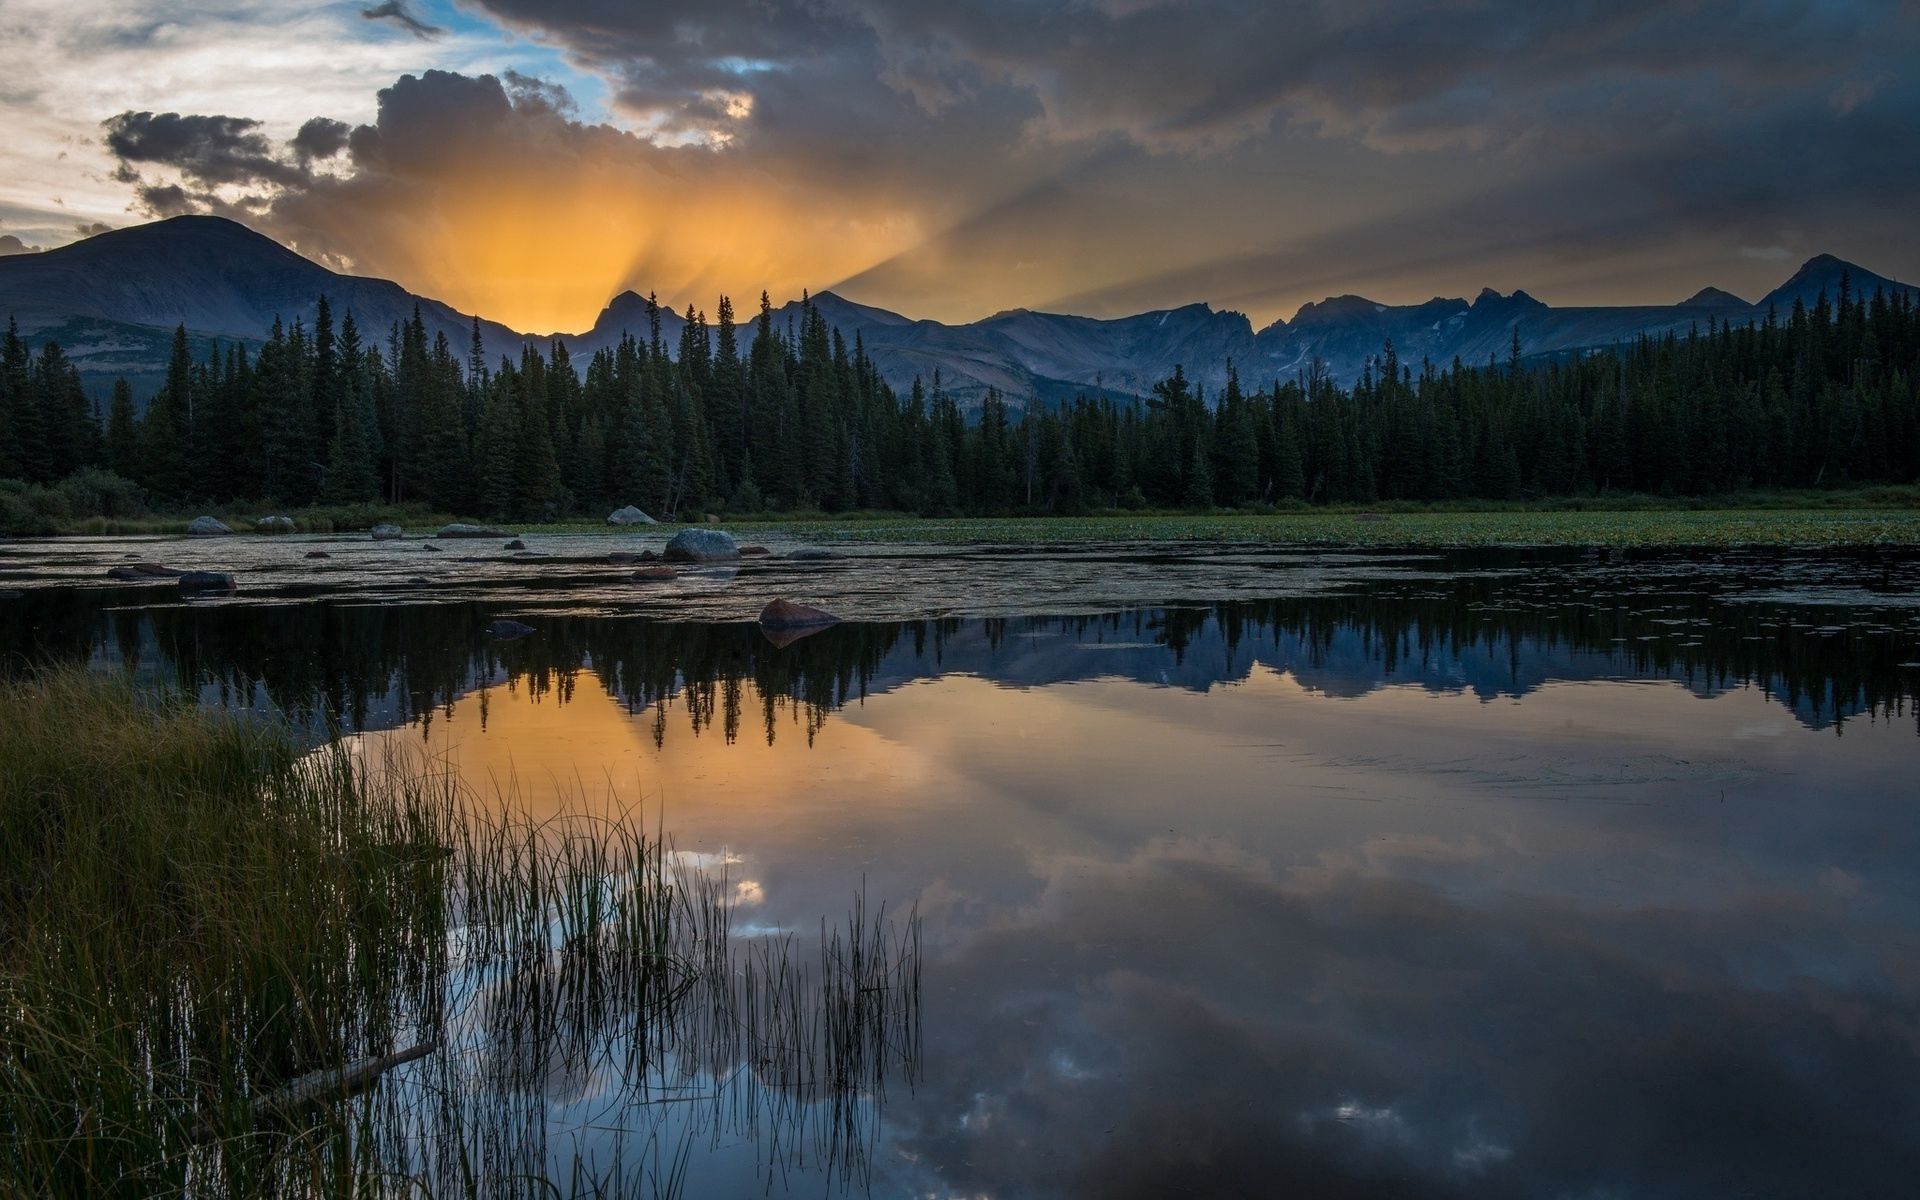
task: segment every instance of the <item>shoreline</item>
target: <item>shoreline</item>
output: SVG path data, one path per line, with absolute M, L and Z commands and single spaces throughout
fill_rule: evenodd
M 1462 510 L 1398 510 L 1388 507 L 1362 510 L 941 518 L 893 515 L 724 519 L 710 524 L 748 542 L 766 536 L 826 542 L 946 545 L 987 544 L 1044 546 L 1126 542 L 1217 543 L 1273 546 L 1450 549 L 1548 547 L 1713 549 L 1750 548 L 1920 547 L 1920 508 L 1861 505 L 1845 507 L 1713 507 Z M 27 545 L 77 538 L 138 538 L 184 536 L 189 517 L 82 523 L 49 535 L 0 538 L 0 544 Z M 517 536 L 562 537 L 613 536 L 647 541 L 699 523 L 619 527 L 576 521 L 499 526 Z M 238 532 L 232 536 L 250 539 L 318 534 L 350 538 L 365 531 L 296 515 L 293 534 Z M 430 537 L 444 522 L 416 513 L 399 522 L 409 538 Z

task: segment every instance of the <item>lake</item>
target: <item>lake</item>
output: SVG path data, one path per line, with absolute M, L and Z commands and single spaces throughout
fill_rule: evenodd
M 339 736 L 361 753 L 435 755 L 484 794 L 509 793 L 533 811 L 639 812 L 724 883 L 736 936 L 814 944 L 858 905 L 919 921 L 917 1043 L 908 1066 L 863 1099 L 851 1160 L 830 1137 L 792 1137 L 762 1115 L 669 1116 L 685 1193 L 1040 1197 L 1345 1195 L 1586 1197 L 1907 1195 L 1920 1162 L 1920 552 L 1323 552 L 1240 545 L 834 546 L 828 559 L 769 556 L 644 584 L 606 556 L 641 540 L 529 535 L 529 552 L 341 537 L 86 540 L 1 545 L 0 639 L 9 660 L 64 656 L 190 688 L 206 702 L 286 715 L 317 743 Z M 541 1149 L 556 1177 L 641 1135 L 618 1119 L 620 1082 L 604 1074 L 551 1081 Z M 172 586 L 109 586 L 103 572 L 129 556 L 240 572 L 236 595 L 184 604 Z M 752 618 L 776 594 L 835 610 L 846 623 L 780 646 Z M 535 628 L 515 641 L 487 637 L 500 616 Z

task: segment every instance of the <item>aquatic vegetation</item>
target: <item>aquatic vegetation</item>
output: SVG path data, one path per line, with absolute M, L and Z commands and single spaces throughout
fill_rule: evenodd
M 675 1193 L 688 1147 L 720 1118 L 748 1134 L 779 1121 L 769 1158 L 811 1145 L 857 1179 L 886 1078 L 913 1080 L 918 1046 L 918 924 L 854 915 L 843 934 L 822 938 L 818 968 L 803 963 L 797 942 L 740 942 L 731 935 L 726 884 L 682 862 L 633 816 L 534 822 L 463 793 L 450 772 L 417 762 L 362 762 L 337 746 L 304 755 L 285 726 L 208 711 L 113 680 L 62 669 L 0 684 L 0 1109 L 0 1194 L 349 1195 L 415 1188 L 428 1194 Z M 554 1149 L 579 1124 L 581 1096 L 634 1135 L 608 1139 L 609 1120 L 593 1122 L 605 1154 Z M 741 1107 L 738 1091 L 778 1090 L 781 1105 Z

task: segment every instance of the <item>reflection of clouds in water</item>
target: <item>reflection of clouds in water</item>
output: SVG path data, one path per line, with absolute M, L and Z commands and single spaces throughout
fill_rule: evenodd
M 1877 936 L 1830 895 L 1771 894 L 1704 911 L 1584 908 L 1558 898 L 1494 894 L 1469 905 L 1430 886 L 1383 878 L 1363 862 L 1286 872 L 1217 842 L 1155 842 L 1125 861 L 1056 857 L 1037 901 L 980 930 L 928 967 L 930 1064 L 925 1126 L 897 1129 L 901 1146 L 946 1188 L 964 1192 L 1117 1197 L 1179 1195 L 1869 1195 L 1920 1166 L 1909 1132 L 1920 1115 L 1920 1010 L 1911 989 L 1917 958 L 1897 936 Z

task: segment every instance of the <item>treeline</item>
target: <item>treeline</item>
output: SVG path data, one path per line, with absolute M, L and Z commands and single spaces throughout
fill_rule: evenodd
M 95 466 L 140 483 L 156 504 L 424 502 L 441 511 L 530 520 L 637 504 L 651 512 L 888 509 L 934 514 L 1406 500 L 1508 499 L 1631 492 L 1677 495 L 1916 481 L 1920 468 L 1920 310 L 1908 295 L 1853 295 L 1843 283 L 1840 295 L 1751 324 L 1718 325 L 1541 365 L 1522 360 L 1517 334 L 1506 362 L 1405 364 L 1389 343 L 1350 390 L 1339 388 L 1318 368 L 1253 387 L 1232 370 L 1220 395 L 1209 399 L 1178 369 L 1143 400 L 1083 395 L 1057 406 L 1017 409 L 995 391 L 968 413 L 937 374 L 900 395 L 887 385 L 857 335 L 851 346 L 810 303 L 782 328 L 763 294 L 758 319 L 742 329 L 724 297 L 714 324 L 690 307 L 677 346 L 663 344 L 659 309 L 650 305 L 650 329 L 599 352 L 579 371 L 561 342 L 488 363 L 477 333 L 463 355 L 415 315 L 372 342 L 321 298 L 312 326 L 276 324 L 258 353 L 228 343 L 195 360 L 184 329 L 177 331 L 165 382 L 139 416 L 123 381 L 102 414 L 89 405 L 74 367 L 53 343 L 32 351 L 10 326 L 0 358 L 0 477 L 47 483 Z
M 1357 663 L 1361 682 L 1393 681 L 1518 696 L 1539 685 L 1541 663 L 1607 662 L 1640 677 L 1675 679 L 1703 693 L 1751 684 L 1821 726 L 1858 716 L 1919 721 L 1920 676 L 1903 666 L 1912 652 L 1902 630 L 1861 630 L 1838 640 L 1804 624 L 1805 608 L 1757 602 L 1724 603 L 1702 588 L 1687 589 L 1680 609 L 1650 609 L 1632 588 L 1589 575 L 1581 588 L 1558 587 L 1540 557 L 1512 556 L 1526 577 L 1472 572 L 1352 592 L 1066 617 L 850 622 L 778 649 L 749 624 L 543 616 L 540 637 L 505 643 L 484 636 L 499 609 L 486 603 L 262 605 L 227 608 L 74 604 L 71 596 L 45 590 L 0 608 L 0 645 L 31 647 L 32 664 L 65 657 L 151 665 L 196 689 L 211 686 L 227 704 L 256 705 L 262 694 L 314 735 L 432 719 L 461 697 L 498 679 L 564 705 L 584 679 L 594 679 L 634 714 L 652 709 L 656 741 L 665 737 L 667 716 L 734 737 L 757 729 L 770 741 L 778 725 L 810 733 L 834 711 L 861 700 L 883 672 L 891 682 L 982 665 L 967 648 L 980 635 L 989 648 L 1050 632 L 1080 643 L 1106 641 L 1165 646 L 1170 664 L 1205 662 L 1210 670 L 1173 672 L 1182 687 L 1243 678 L 1251 660 L 1297 672 Z M 1162 664 L 1139 662 L 1158 683 Z M 287 653 L 287 647 L 318 647 L 327 653 Z

